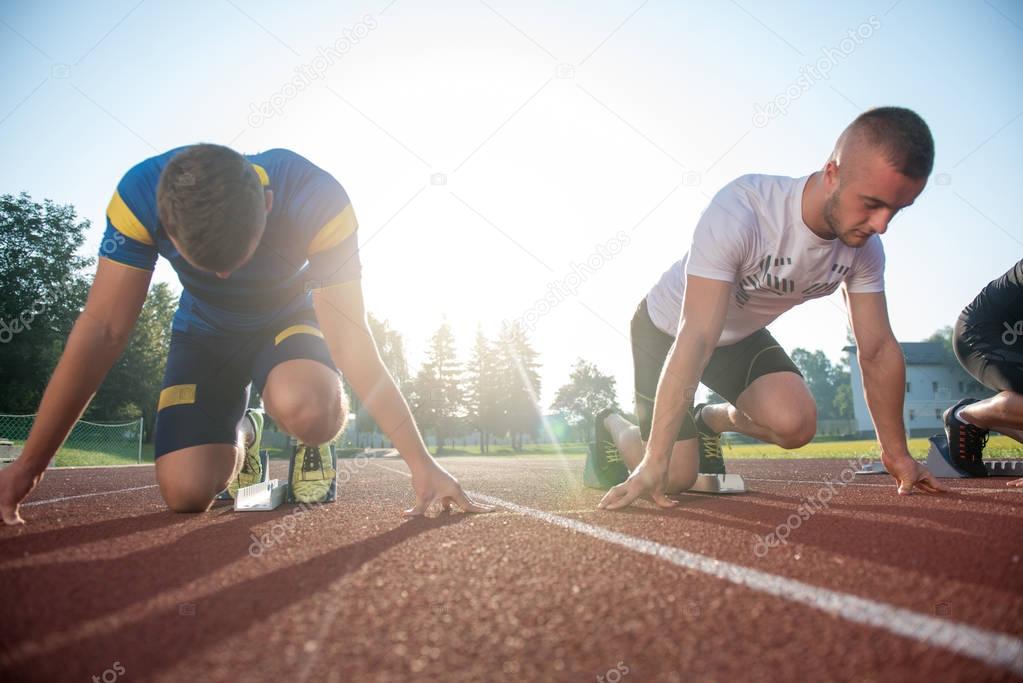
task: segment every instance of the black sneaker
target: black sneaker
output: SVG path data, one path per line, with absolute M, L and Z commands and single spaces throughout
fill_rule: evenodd
M 618 412 L 613 409 L 606 409 L 595 415 L 594 422 L 595 441 L 588 445 L 588 452 L 584 467 L 583 484 L 588 487 L 606 490 L 626 480 L 629 476 L 629 472 L 617 449 L 610 433 L 604 425 L 604 419 L 609 415 Z
M 618 411 L 612 408 L 608 408 L 599 412 L 594 419 L 594 440 L 599 450 L 603 451 L 606 450 L 605 444 L 609 444 L 611 448 L 616 450 L 614 440 L 610 432 L 605 426 L 604 421 L 607 416 L 618 413 Z
M 720 434 L 714 431 L 703 421 L 701 413 L 706 404 L 698 404 L 694 410 L 694 419 L 696 423 L 699 455 L 699 463 L 698 472 L 704 474 L 725 474 L 726 470 L 721 449 L 721 439 Z
M 943 418 L 945 431 L 949 445 L 949 454 L 952 465 L 973 477 L 987 477 L 987 471 L 983 463 L 983 451 L 988 440 L 989 430 L 975 426 L 956 417 L 957 411 L 967 405 L 977 402 L 975 398 L 964 398 L 945 411 Z

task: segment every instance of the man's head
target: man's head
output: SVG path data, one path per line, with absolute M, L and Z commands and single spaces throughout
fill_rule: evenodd
M 160 220 L 171 241 L 186 260 L 194 267 L 226 277 L 250 259 L 262 237 L 273 195 L 264 189 L 256 170 L 242 155 L 226 147 L 210 144 L 199 144 L 187 148 L 173 157 L 160 176 L 157 192 L 157 201 Z
M 883 234 L 896 213 L 913 202 L 923 190 L 933 166 L 934 144 L 929 128 L 921 117 L 909 109 L 894 107 L 882 107 L 863 112 L 843 131 L 824 170 L 824 187 L 825 191 L 824 220 L 834 236 L 849 246 L 860 247 L 874 234 Z

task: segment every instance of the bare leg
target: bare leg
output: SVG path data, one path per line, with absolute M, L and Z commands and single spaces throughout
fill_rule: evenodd
M 1023 395 L 1008 391 L 1004 391 L 994 396 L 968 405 L 961 411 L 963 416 L 972 424 L 979 427 L 996 431 L 1023 443 Z
M 698 464 L 698 454 L 695 438 L 684 441 L 678 441 L 674 444 L 669 465 L 669 478 L 666 493 L 671 494 L 679 493 L 691 488 L 696 479 Z M 605 418 L 604 424 L 611 434 L 618 451 L 630 472 L 641 463 L 647 445 L 642 440 L 639 427 L 630 423 L 620 415 L 612 413 Z
M 645 445 L 641 438 L 640 428 L 632 424 L 619 414 L 611 413 L 604 420 L 604 424 L 612 436 L 617 449 L 630 472 L 636 468 L 642 460 L 645 450 Z
M 156 460 L 156 474 L 160 492 L 169 508 L 177 512 L 200 512 L 208 510 L 217 494 L 224 489 L 241 466 L 243 451 L 239 438 L 239 444 L 208 444 L 185 448 L 162 455 Z
M 797 448 L 806 444 L 813 438 L 816 430 L 816 406 L 807 386 L 799 375 L 789 372 L 777 372 L 758 377 L 739 397 L 736 406 L 728 404 L 717 404 L 705 407 L 701 414 L 703 421 L 716 432 L 733 431 L 789 449 Z

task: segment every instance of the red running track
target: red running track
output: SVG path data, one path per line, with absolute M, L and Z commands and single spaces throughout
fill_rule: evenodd
M 1023 678 L 1023 491 L 1004 488 L 1004 480 L 953 481 L 950 495 L 898 497 L 886 476 L 860 477 L 846 486 L 843 461 L 741 461 L 729 468 L 746 476 L 752 492 L 739 496 L 682 495 L 680 507 L 666 512 L 645 504 L 617 514 L 593 509 L 602 494 L 580 486 L 580 458 L 444 458 L 444 464 L 472 491 L 493 497 L 502 509 L 483 517 L 452 514 L 405 522 L 398 513 L 412 501 L 407 470 L 396 456 L 348 462 L 338 502 L 312 509 L 284 506 L 273 512 L 235 513 L 226 505 L 200 516 L 167 513 L 154 486 L 152 467 L 50 471 L 24 511 L 27 527 L 0 529 L 0 599 L 3 609 L 0 679 L 14 681 L 99 680 L 290 681 L 524 680 L 555 681 L 999 681 Z M 772 533 L 788 536 L 772 548 L 761 542 Z M 284 476 L 283 463 L 273 463 L 273 475 Z

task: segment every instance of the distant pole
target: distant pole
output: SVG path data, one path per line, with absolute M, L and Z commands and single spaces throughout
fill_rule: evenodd
M 141 456 L 143 436 L 144 418 L 140 416 L 139 421 L 140 424 L 139 427 L 138 450 L 137 455 L 137 463 L 141 465 Z

